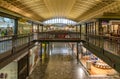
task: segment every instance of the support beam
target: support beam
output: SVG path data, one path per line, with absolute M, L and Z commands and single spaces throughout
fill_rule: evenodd
M 78 42 L 77 43 L 77 64 L 79 61 L 79 53 Z
M 46 59 L 47 57 L 47 43 L 45 41 L 44 45 L 45 43 L 44 51 L 44 55 Z
M 50 54 L 50 41 L 48 44 L 48 58 Z
M 18 33 L 18 19 L 15 19 L 15 23 L 14 30 L 14 34 L 17 35 Z
M 72 44 L 72 55 L 75 55 L 73 54 L 74 52 L 74 44 Z
M 42 60 L 42 49 L 43 51 L 42 47 L 42 43 L 41 41 L 40 48 L 40 60 Z
M 43 26 L 42 24 L 42 28 L 41 32 L 43 32 Z
M 81 29 L 81 23 L 79 26 L 80 38 L 81 40 L 81 31 L 82 27 Z

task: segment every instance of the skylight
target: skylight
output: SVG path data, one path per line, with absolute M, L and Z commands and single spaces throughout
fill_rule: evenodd
M 43 24 L 65 24 L 72 25 L 76 24 L 76 22 L 65 18 L 52 18 L 54 19 L 50 19 L 43 22 Z

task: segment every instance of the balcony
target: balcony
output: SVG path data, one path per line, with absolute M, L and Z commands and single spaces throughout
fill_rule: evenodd
M 120 72 L 119 69 L 120 71 L 119 65 L 120 67 L 120 60 L 119 62 L 120 58 L 120 37 L 109 36 L 97 35 L 89 35 L 89 34 L 84 37 L 86 38 L 85 41 L 86 41 L 83 45 L 89 50 L 92 52 L 101 59 L 108 64 L 113 68 L 119 72 Z
M 115 37 L 95 35 L 83 35 L 79 33 L 81 32 L 61 32 L 55 31 L 57 32 L 42 32 L 31 34 L 26 35 L 22 35 L 6 36 L 0 37 L 0 62 L 6 61 L 7 58 L 10 63 L 9 58 L 11 58 L 11 60 L 16 59 L 14 58 L 20 55 L 19 52 L 21 52 L 22 49 L 22 52 L 26 52 L 24 50 L 28 51 L 31 46 L 34 46 L 34 43 L 37 42 L 78 42 L 85 41 L 84 44 L 85 47 L 87 48 L 91 51 L 93 51 L 93 53 L 99 57 L 104 60 L 105 59 L 107 63 L 113 67 L 117 70 L 119 70 L 119 64 L 120 62 L 118 62 L 120 58 L 119 59 L 120 53 L 119 54 L 120 48 L 120 39 L 119 37 Z M 3 65 L 0 65 L 0 67 L 3 67 Z M 16 55 L 17 55 L 17 56 L 13 56 Z M 115 63 L 112 63 L 113 62 Z
M 115 55 L 120 56 L 120 37 L 110 36 L 96 35 L 87 35 L 86 37 L 86 41 L 96 46 L 97 47 L 109 52 Z
M 0 37 L 0 63 L 1 61 L 0 65 L 1 63 L 0 68 L 2 67 L 16 58 L 22 54 L 20 54 L 22 49 L 22 52 L 26 52 L 23 50 L 27 50 L 28 51 L 29 46 L 30 46 L 34 43 L 32 42 L 33 40 L 33 34 L 28 34 L 30 35 L 19 35 L 5 36 Z
M 62 32 L 57 31 L 55 32 L 44 32 L 36 33 L 35 36 L 37 37 L 35 37 L 37 41 L 42 42 L 80 42 L 81 40 L 80 32 L 64 32 L 60 31 Z

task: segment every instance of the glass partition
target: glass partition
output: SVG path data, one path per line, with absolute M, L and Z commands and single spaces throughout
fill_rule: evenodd
M 18 21 L 18 34 L 25 34 L 32 33 L 32 23 L 25 21 L 26 22 L 20 21 Z
M 116 55 L 120 56 L 120 52 L 119 54 L 120 50 L 120 20 L 100 20 L 98 21 L 94 22 L 96 23 L 89 22 L 91 23 L 86 23 L 87 34 L 86 38 L 86 42 L 89 42 L 87 43 L 92 44 L 103 50 L 105 50 Z M 83 27 L 82 28 L 83 30 Z
M 0 15 L 0 36 L 11 35 L 15 34 L 14 33 L 15 21 L 16 20 L 8 18 L 4 17 L 1 17 Z

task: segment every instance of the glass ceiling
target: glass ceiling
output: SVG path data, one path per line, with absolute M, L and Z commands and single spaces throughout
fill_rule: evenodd
M 52 18 L 54 19 L 50 19 L 43 22 L 43 24 L 62 24 L 75 25 L 77 22 L 64 18 Z

